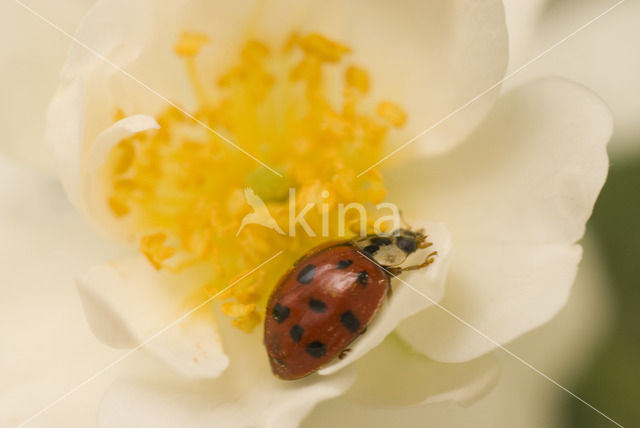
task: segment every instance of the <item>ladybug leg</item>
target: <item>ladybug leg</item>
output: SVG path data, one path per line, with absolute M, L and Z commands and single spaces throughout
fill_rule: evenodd
M 432 251 L 421 264 L 405 267 L 407 268 L 400 268 L 400 272 L 412 270 L 415 270 L 423 268 L 433 263 L 435 259 L 435 256 L 439 253 L 436 251 Z
M 347 349 L 343 349 L 338 356 L 339 360 L 340 360 L 344 359 L 351 350 L 351 348 L 345 348 Z
M 431 242 L 429 242 L 425 240 L 425 241 L 420 242 L 418 246 L 418 249 L 425 249 L 430 247 L 434 244 Z

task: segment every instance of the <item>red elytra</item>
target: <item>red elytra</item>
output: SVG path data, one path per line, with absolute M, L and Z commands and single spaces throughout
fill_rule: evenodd
M 274 290 L 267 304 L 264 329 L 264 341 L 273 373 L 283 380 L 294 380 L 311 374 L 341 354 L 366 328 L 376 315 L 390 290 L 390 276 L 406 270 L 421 268 L 431 263 L 436 252 L 432 252 L 422 264 L 403 268 L 397 267 L 412 253 L 418 249 L 430 246 L 422 232 L 401 229 L 389 235 L 374 235 L 333 245 L 317 247 L 296 263 L 292 270 L 285 274 Z
M 265 325 L 265 342 L 274 374 L 283 379 L 296 379 L 307 375 L 333 359 L 364 330 L 381 305 L 390 285 L 389 276 L 370 260 L 350 245 L 340 245 L 322 249 L 305 258 L 281 281 L 269 300 Z

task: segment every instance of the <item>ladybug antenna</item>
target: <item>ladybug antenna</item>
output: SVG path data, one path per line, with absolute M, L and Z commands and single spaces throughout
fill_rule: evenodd
M 417 239 L 418 243 L 418 249 L 425 249 L 431 247 L 434 243 L 427 241 L 427 236 L 420 232 Z

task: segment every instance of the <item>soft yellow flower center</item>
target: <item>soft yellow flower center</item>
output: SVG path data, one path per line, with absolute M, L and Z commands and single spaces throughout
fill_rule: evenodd
M 318 34 L 292 35 L 283 47 L 270 47 L 257 40 L 249 40 L 241 49 L 237 62 L 220 76 L 200 75 L 196 63 L 197 56 L 208 40 L 204 35 L 185 32 L 173 50 L 186 61 L 186 69 L 199 106 L 191 114 L 282 174 L 282 179 L 175 108 L 168 108 L 156 118 L 160 126 L 160 130 L 141 133 L 121 142 L 112 150 L 107 166 L 107 179 L 110 185 L 109 204 L 114 217 L 130 219 L 140 237 L 139 249 L 156 268 L 178 272 L 188 266 L 206 265 L 210 274 L 201 288 L 203 295 L 212 295 L 225 287 L 238 276 L 250 270 L 281 249 L 285 252 L 272 263 L 223 295 L 223 310 L 241 330 L 251 331 L 261 320 L 266 300 L 283 273 L 309 249 L 325 241 L 350 238 L 338 235 L 339 204 L 359 203 L 370 209 L 369 222 L 376 219 L 373 209 L 386 195 L 381 175 L 374 169 L 359 179 L 355 175 L 377 161 L 391 126 L 401 127 L 407 116 L 400 107 L 388 100 L 373 105 L 367 98 L 371 84 L 368 73 L 361 67 L 344 60 L 352 49 Z M 251 188 L 265 203 L 271 215 L 284 232 L 289 229 L 290 189 L 295 189 L 295 200 L 298 212 L 308 203 L 316 204 L 303 218 L 319 236 L 311 237 L 299 227 L 294 236 L 282 235 L 264 226 L 250 223 L 236 236 L 245 215 L 253 211 L 245 199 L 245 188 Z M 347 210 L 347 223 L 359 221 L 359 212 Z M 321 236 L 324 221 L 328 227 L 328 236 Z

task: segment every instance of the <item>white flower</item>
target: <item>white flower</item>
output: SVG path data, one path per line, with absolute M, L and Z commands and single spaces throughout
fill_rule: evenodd
M 0 206 L 0 236 L 4 242 L 13 242 L 12 246 L 3 248 L 0 296 L 9 304 L 2 314 L 2 343 L 9 351 L 0 356 L 3 378 L 0 401 L 4 410 L 0 416 L 0 426 L 12 428 L 76 385 L 119 357 L 121 351 L 109 350 L 96 341 L 86 325 L 70 276 L 103 258 L 115 255 L 89 230 L 81 224 L 81 220 L 64 201 L 64 196 L 58 186 L 27 170 L 0 160 L 0 184 L 0 195 L 4 203 Z M 303 425 L 310 428 L 332 423 L 338 426 L 353 426 L 356 420 L 373 428 L 398 423 L 414 426 L 424 421 L 452 427 L 467 427 L 470 420 L 480 426 L 493 427 L 508 424 L 519 428 L 532 427 L 540 420 L 553 421 L 556 408 L 554 397 L 565 398 L 564 393 L 505 354 L 501 359 L 499 384 L 491 393 L 470 407 L 451 406 L 447 404 L 399 407 L 373 394 L 355 390 L 321 405 L 308 416 Z M 553 321 L 516 341 L 509 348 L 564 385 L 570 384 L 569 377 L 580 370 L 582 357 L 587 359 L 606 325 L 607 296 L 602 294 L 608 283 L 603 277 L 602 258 L 590 251 L 587 242 L 584 261 L 567 305 Z M 105 390 L 123 370 L 117 366 L 59 403 L 27 426 L 36 427 L 95 426 L 96 410 Z M 133 355 L 127 360 L 128 372 L 139 373 L 151 361 Z M 462 365 L 460 373 L 475 367 Z M 38 270 L 33 270 L 34 258 L 38 261 Z M 552 350 L 540 356 L 540 348 Z M 445 380 L 435 372 L 434 379 Z
M 637 117 L 640 106 L 639 98 L 628 94 L 640 92 L 640 53 L 637 48 L 640 41 L 640 34 L 637 30 L 640 13 L 640 5 L 637 1 L 613 2 L 604 2 L 596 0 L 505 0 L 511 47 L 510 68 L 515 69 L 593 19 L 600 17 L 590 25 L 537 61 L 512 80 L 514 85 L 546 75 L 559 75 L 585 85 L 599 94 L 611 109 L 614 120 L 614 133 L 609 149 L 610 156 L 623 160 L 640 153 L 638 138 L 640 127 Z M 518 36 L 516 44 L 511 42 L 514 32 Z
M 607 170 L 605 146 L 611 131 L 610 117 L 601 102 L 585 89 L 558 79 L 539 81 L 503 96 L 494 106 L 497 90 L 484 96 L 399 153 L 384 171 L 390 198 L 429 232 L 440 257 L 428 268 L 402 278 L 501 344 L 549 320 L 565 303 L 580 257 L 579 239 Z M 405 142 L 501 79 L 508 56 L 501 3 L 461 1 L 423 4 L 274 2 L 255 13 L 251 4 L 181 2 L 159 5 L 148 2 L 98 2 L 84 20 L 76 37 L 172 101 L 191 109 L 198 104 L 188 87 L 182 63 L 170 50 L 183 31 L 205 33 L 213 43 L 199 69 L 214 77 L 232 63 L 246 34 L 241 30 L 251 22 L 254 36 L 270 41 L 283 40 L 294 29 L 304 34 L 315 31 L 351 46 L 356 63 L 370 70 L 374 99 L 392 99 L 407 109 L 407 126 L 390 134 L 387 150 Z M 157 367 L 115 385 L 106 396 L 99 414 L 100 426 L 266 426 L 295 426 L 317 402 L 345 393 L 379 404 L 414 404 L 444 400 L 471 401 L 494 383 L 496 371 L 490 351 L 496 346 L 398 283 L 391 301 L 345 360 L 301 381 L 287 384 L 271 376 L 259 335 L 243 333 L 229 325 L 229 319 L 207 306 L 144 345 L 149 352 L 176 372 Z M 141 235 L 134 225 L 122 226 L 105 207 L 109 185 L 100 171 L 108 155 L 122 140 L 158 128 L 165 101 L 83 48 L 73 45 L 50 111 L 48 137 L 62 166 L 62 179 L 70 199 L 87 220 L 109 236 L 137 242 Z M 97 265 L 79 280 L 84 308 L 95 335 L 113 346 L 134 347 L 202 301 L 201 272 L 185 269 L 178 274 L 154 270 L 144 257 L 133 255 L 129 259 Z M 146 255 L 160 264 L 153 251 L 164 250 L 164 240 L 155 243 Z M 126 117 L 114 123 L 115 109 L 120 109 Z

